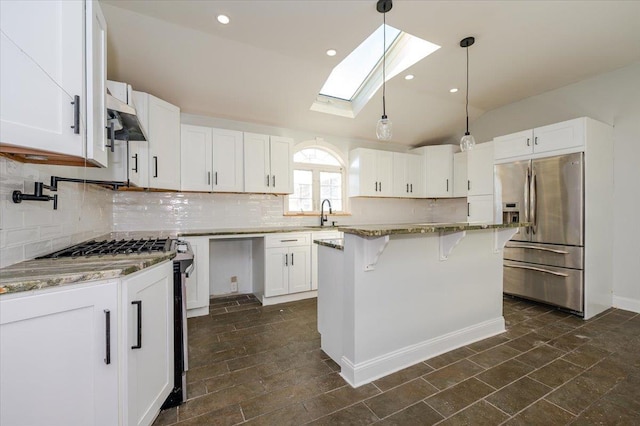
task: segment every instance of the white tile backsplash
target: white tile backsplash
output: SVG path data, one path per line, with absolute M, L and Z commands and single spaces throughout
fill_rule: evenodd
M 15 189 L 32 194 L 35 180 L 49 184 L 51 174 L 59 174 L 55 166 L 40 166 L 20 163 L 4 158 L 0 158 L 0 236 L 3 240 L 0 244 L 0 267 L 6 266 L 36 257 L 81 241 L 110 232 L 113 222 L 112 191 L 95 186 L 64 182 L 58 184 L 58 209 L 53 211 L 53 202 L 24 201 L 19 204 L 13 203 L 12 194 Z M 53 193 L 45 189 L 44 194 Z

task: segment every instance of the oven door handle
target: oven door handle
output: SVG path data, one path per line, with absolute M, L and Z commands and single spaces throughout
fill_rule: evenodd
M 185 271 L 185 274 L 186 278 L 189 278 L 190 275 L 193 271 L 195 267 L 194 264 L 196 263 L 194 262 L 193 261 Z
M 509 265 L 505 264 L 504 267 L 510 268 L 531 270 L 539 272 L 551 274 L 556 276 L 565 277 L 565 278 L 569 276 L 569 275 L 565 273 L 561 273 L 541 268 L 527 266 L 523 266 Z

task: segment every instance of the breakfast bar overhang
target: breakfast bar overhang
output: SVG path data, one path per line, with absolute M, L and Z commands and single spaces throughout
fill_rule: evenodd
M 399 370 L 451 350 L 505 331 L 502 303 L 503 246 L 524 223 L 481 225 L 477 224 L 457 223 L 453 224 L 423 224 L 346 227 L 339 228 L 344 234 L 344 240 L 318 241 L 318 325 L 322 349 L 341 366 L 341 376 L 355 388 Z

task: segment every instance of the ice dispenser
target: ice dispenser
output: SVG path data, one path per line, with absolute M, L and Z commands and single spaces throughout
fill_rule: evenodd
M 519 215 L 519 203 L 515 202 L 507 202 L 503 204 L 503 224 L 512 223 L 516 223 L 520 222 Z

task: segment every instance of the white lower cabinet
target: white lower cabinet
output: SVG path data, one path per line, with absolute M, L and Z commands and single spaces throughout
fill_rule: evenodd
M 118 311 L 118 280 L 113 280 L 94 284 L 85 284 L 52 291 L 43 290 L 19 297 L 0 299 L 0 425 L 99 425 L 110 426 L 118 424 Z
M 265 236 L 265 271 L 264 296 L 269 297 L 302 292 L 311 290 L 311 258 L 310 233 L 302 234 L 280 234 Z
M 210 288 L 209 281 L 209 252 L 210 237 L 192 237 L 190 238 L 182 238 L 186 241 L 190 243 L 194 256 L 194 260 L 192 272 L 188 274 L 186 282 L 187 292 L 187 316 L 190 317 L 203 315 L 207 315 L 209 311 Z
M 173 266 L 171 260 L 157 266 L 143 270 L 122 280 L 123 301 L 122 310 L 122 326 L 121 340 L 123 359 L 122 367 L 124 386 L 123 396 L 125 400 L 122 425 L 150 425 L 158 414 L 161 406 L 173 388 L 174 345 L 173 338 Z

